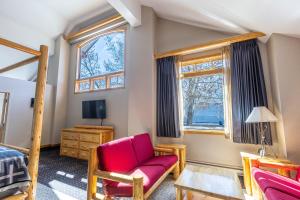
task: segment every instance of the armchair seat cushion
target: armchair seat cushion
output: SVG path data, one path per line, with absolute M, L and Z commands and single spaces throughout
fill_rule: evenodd
M 292 179 L 267 171 L 262 170 L 257 168 L 253 168 L 252 171 L 253 176 L 263 192 L 266 193 L 267 190 L 271 188 L 288 194 L 291 196 L 297 197 L 299 200 L 300 196 L 300 183 Z
M 143 177 L 143 181 L 144 193 L 148 191 L 163 174 L 165 171 L 164 167 L 160 166 L 141 166 L 134 169 L 134 170 L 127 174 L 131 176 L 139 175 Z M 131 197 L 132 195 L 132 185 L 125 183 L 116 182 L 112 181 L 105 181 L 105 191 L 107 195 L 112 196 L 127 197 Z
M 265 193 L 265 197 L 266 196 L 268 200 L 298 200 L 300 199 L 295 197 L 280 191 L 272 188 L 268 188 Z
M 144 166 L 161 166 L 165 168 L 165 170 L 167 170 L 178 161 L 178 159 L 176 155 L 163 155 L 161 156 L 157 156 L 153 157 L 147 161 L 142 164 Z

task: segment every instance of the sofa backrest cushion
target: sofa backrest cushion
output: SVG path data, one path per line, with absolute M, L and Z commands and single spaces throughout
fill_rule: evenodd
M 132 141 L 136 156 L 139 164 L 140 164 L 148 160 L 154 156 L 154 149 L 152 144 L 151 139 L 148 133 L 144 133 L 142 134 L 134 135 Z
M 97 152 L 99 161 L 99 166 L 101 170 L 109 171 L 114 172 L 121 173 L 128 172 L 132 170 L 136 167 L 137 167 L 138 163 L 132 143 L 132 137 L 127 137 L 121 139 L 115 140 L 105 144 L 101 145 L 97 148 Z

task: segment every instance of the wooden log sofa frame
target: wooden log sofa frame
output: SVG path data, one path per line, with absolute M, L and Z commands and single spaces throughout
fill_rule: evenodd
M 0 144 L 0 145 L 4 146 L 20 151 L 29 156 L 28 172 L 29 172 L 31 178 L 31 182 L 28 190 L 24 193 L 13 195 L 5 198 L 4 200 L 23 200 L 25 199 L 30 200 L 34 200 L 36 192 L 38 171 L 38 167 L 40 152 L 40 148 L 42 128 L 44 108 L 44 100 L 46 83 L 48 63 L 48 47 L 42 44 L 39 51 L 30 48 L 16 43 L 2 38 L 0 38 L 0 45 L 1 45 L 27 53 L 33 55 L 33 57 L 1 69 L 0 68 L 0 73 L 6 72 L 36 61 L 38 61 L 38 68 L 36 84 L 35 99 L 33 116 L 32 131 L 32 141 L 31 148 L 27 149 L 10 145 Z
M 136 177 L 118 173 L 99 170 L 99 162 L 97 154 L 97 148 L 91 148 L 89 154 L 88 177 L 87 196 L 87 200 L 110 200 L 110 198 L 102 194 L 97 194 L 97 178 L 119 182 L 131 184 L 133 187 L 133 200 L 141 200 L 148 199 L 149 197 L 171 172 L 173 172 L 173 179 L 177 179 L 180 173 L 179 160 L 167 170 L 144 195 L 143 188 L 143 177 Z M 176 155 L 179 159 L 179 149 L 175 148 L 154 147 L 155 153 L 159 155 L 164 154 L 171 154 L 169 153 Z

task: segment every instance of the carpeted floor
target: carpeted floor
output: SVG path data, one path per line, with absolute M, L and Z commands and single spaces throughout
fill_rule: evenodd
M 80 160 L 67 157 L 59 157 L 59 149 L 52 149 L 50 150 L 45 150 L 41 152 L 41 155 L 39 167 L 39 172 L 37 192 L 37 200 L 86 200 L 87 175 L 87 162 Z M 173 185 L 173 181 L 171 177 L 168 177 L 163 183 L 155 192 L 150 199 L 153 200 L 175 200 L 175 189 Z M 98 186 L 99 193 L 101 191 L 101 184 L 99 181 Z

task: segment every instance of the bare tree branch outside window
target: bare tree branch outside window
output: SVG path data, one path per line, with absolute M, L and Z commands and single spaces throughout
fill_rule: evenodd
M 205 75 L 182 79 L 181 85 L 182 85 L 183 102 L 184 116 L 184 125 L 186 129 L 224 129 L 224 120 L 223 97 L 223 74 L 213 74 L 211 75 Z M 222 61 L 213 61 L 204 63 L 185 66 L 181 67 L 181 73 L 190 72 L 205 70 L 209 69 L 222 68 Z
M 115 84 L 110 87 L 119 87 L 124 85 L 124 73 L 119 74 L 118 76 L 114 74 L 113 79 L 108 76 L 109 80 L 103 75 L 108 75 L 112 73 L 120 72 L 124 72 L 125 33 L 122 31 L 118 32 L 115 32 L 103 35 L 92 40 L 80 48 L 80 61 L 79 72 L 78 76 L 79 80 L 92 78 L 99 77 L 99 79 L 94 79 L 93 84 L 95 85 L 91 86 L 95 89 L 101 89 L 106 88 L 107 82 L 108 81 L 113 84 Z M 89 80 L 85 82 L 80 82 L 79 90 L 86 90 L 91 88 Z M 117 79 L 117 81 L 113 80 Z

